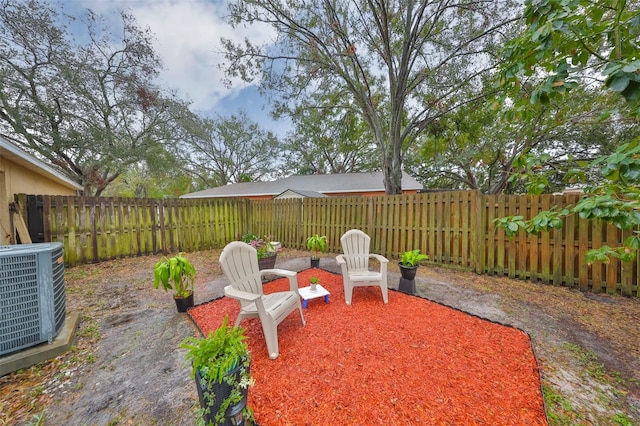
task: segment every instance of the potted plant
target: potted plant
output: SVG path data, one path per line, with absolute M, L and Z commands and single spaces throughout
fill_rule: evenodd
M 311 291 L 315 291 L 317 290 L 317 286 L 319 282 L 319 278 L 315 276 L 311 276 L 309 280 L 310 280 L 310 283 Z
M 174 290 L 174 298 L 178 312 L 186 312 L 187 308 L 194 305 L 193 287 L 196 270 L 182 252 L 175 256 L 170 258 L 164 257 L 162 261 L 157 262 L 154 267 L 154 286 L 157 290 L 161 284 L 165 291 Z
M 264 235 L 262 238 L 249 232 L 242 237 L 242 241 L 253 246 L 257 252 L 258 261 L 260 270 L 274 268 L 277 254 L 277 252 L 271 241 L 271 237 Z
M 307 248 L 315 253 L 311 257 L 311 267 L 315 268 L 319 267 L 319 263 L 320 259 L 317 252 L 325 253 L 327 249 L 327 236 L 320 236 L 317 234 L 310 236 L 307 240 Z
M 420 261 L 430 258 L 426 255 L 421 253 L 419 249 L 414 249 L 416 250 L 407 251 L 403 253 L 399 262 L 400 270 L 402 277 L 407 280 L 411 280 L 415 279 L 416 272 Z
M 253 413 L 247 406 L 248 387 L 253 384 L 250 374 L 250 354 L 245 340 L 244 329 L 240 327 L 228 327 L 228 316 L 225 317 L 221 326 L 205 338 L 186 337 L 179 346 L 187 350 L 185 356 L 186 360 L 191 362 L 192 368 L 191 377 L 195 379 L 203 417 L 205 424 L 224 425 L 224 426 L 253 424 Z

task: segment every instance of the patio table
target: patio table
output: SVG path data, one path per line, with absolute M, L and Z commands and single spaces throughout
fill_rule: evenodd
M 301 288 L 300 287 L 298 291 L 303 300 L 302 306 L 306 309 L 308 305 L 308 301 L 314 299 L 322 297 L 324 298 L 325 303 L 329 303 L 329 298 L 330 292 L 323 287 L 319 284 L 318 284 L 315 291 L 312 291 L 310 286 Z

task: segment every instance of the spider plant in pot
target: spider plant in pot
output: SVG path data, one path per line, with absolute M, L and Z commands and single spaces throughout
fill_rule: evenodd
M 191 377 L 195 379 L 204 423 L 209 424 L 229 426 L 238 425 L 254 425 L 253 412 L 247 406 L 248 387 L 254 384 L 250 374 L 250 358 L 243 327 L 228 327 L 228 316 L 225 317 L 221 326 L 204 338 L 188 337 L 180 343 L 180 347 L 186 349 L 185 359 L 190 362 L 192 366 Z
M 171 258 L 164 258 L 155 264 L 154 269 L 154 286 L 157 290 L 161 284 L 164 291 L 174 290 L 174 298 L 178 312 L 186 312 L 187 308 L 194 305 L 193 287 L 196 270 L 182 252 Z
M 407 280 L 411 280 L 415 279 L 416 272 L 420 261 L 429 259 L 427 255 L 420 253 L 420 249 L 414 249 L 416 250 L 407 251 L 403 253 L 399 262 L 400 270 L 402 277 Z
M 317 234 L 310 236 L 307 240 L 307 248 L 315 253 L 311 257 L 311 268 L 318 268 L 320 259 L 318 255 L 319 252 L 325 253 L 327 249 L 327 236 L 321 236 Z

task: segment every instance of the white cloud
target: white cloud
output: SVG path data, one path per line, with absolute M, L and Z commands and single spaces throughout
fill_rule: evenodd
M 186 0 L 79 0 L 78 5 L 108 18 L 123 9 L 131 11 L 141 27 L 149 27 L 155 36 L 155 47 L 163 62 L 164 70 L 161 74 L 161 85 L 177 90 L 181 97 L 193 101 L 193 110 L 202 111 L 218 110 L 218 103 L 228 95 L 235 96 L 248 85 L 238 79 L 230 90 L 223 85 L 223 72 L 217 66 L 223 62 L 220 41 L 221 36 L 238 41 L 248 35 L 257 40 L 268 40 L 272 35 L 268 28 L 253 27 L 249 30 L 234 30 L 225 22 L 224 17 L 227 13 L 226 1 Z

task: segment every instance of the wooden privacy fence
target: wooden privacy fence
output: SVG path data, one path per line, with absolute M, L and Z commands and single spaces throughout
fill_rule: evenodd
M 404 251 L 417 248 L 430 256 L 430 263 L 545 283 L 579 288 L 586 291 L 616 293 L 638 297 L 638 273 L 640 261 L 622 262 L 613 258 L 609 264 L 586 265 L 585 256 L 587 250 L 605 245 L 618 246 L 628 234 L 611 225 L 580 219 L 576 216 L 566 217 L 563 229 L 529 237 L 522 231 L 512 240 L 493 224 L 493 219 L 510 215 L 522 215 L 527 219 L 553 206 L 561 208 L 576 203 L 577 195 L 555 196 L 483 195 L 476 191 L 454 191 L 418 194 L 372 197 L 336 197 L 253 201 L 234 199 L 142 199 L 19 195 L 17 201 L 25 207 L 31 199 L 37 199 L 42 216 L 45 241 L 62 241 L 65 248 L 65 260 L 71 265 L 137 255 L 218 248 L 248 232 L 271 236 L 285 247 L 305 249 L 306 238 L 312 234 L 328 235 L 330 253 L 341 252 L 339 237 L 351 228 L 360 228 L 372 237 L 372 251 L 396 260 Z
M 240 200 L 180 199 L 144 199 L 66 196 L 29 196 L 21 194 L 16 199 L 25 211 L 35 204 L 41 212 L 44 242 L 55 241 L 63 242 L 65 261 L 70 266 L 124 257 L 181 251 L 191 251 L 219 247 L 236 238 L 236 230 L 242 228 L 247 212 L 248 202 Z

